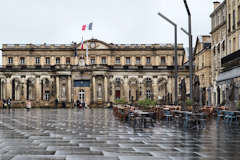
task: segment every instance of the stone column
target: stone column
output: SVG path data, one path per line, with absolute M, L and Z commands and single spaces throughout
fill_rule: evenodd
M 95 77 L 94 75 L 92 79 L 93 83 L 92 81 L 93 85 L 93 103 L 96 103 L 96 82 Z
M 129 102 L 129 88 L 130 90 L 128 83 L 128 78 L 124 78 L 124 82 L 123 87 L 124 91 L 123 92 L 125 96 L 124 97 L 127 102 Z
M 71 76 L 68 76 L 68 93 L 67 91 L 68 95 L 67 98 L 69 99 L 66 101 L 71 102 L 71 87 L 72 89 L 71 82 Z
M 111 101 L 114 102 L 115 100 L 115 86 L 113 82 L 112 87 L 112 92 Z
M 59 99 L 59 78 L 60 77 L 56 76 L 56 98 Z
M 41 98 L 41 84 L 40 79 L 38 76 L 36 79 L 36 99 L 38 102 Z
M 10 98 L 8 97 L 12 98 L 12 87 L 10 78 L 7 78 L 6 91 L 6 93 L 7 97 L 5 98 Z
M 108 102 L 108 83 L 107 76 L 105 76 L 104 79 L 104 84 L 105 98 L 105 103 Z
M 153 88 L 153 93 L 152 94 L 154 95 L 153 99 L 156 100 L 158 100 L 158 95 L 159 97 L 160 93 L 158 93 L 158 87 L 157 78 L 155 78 L 154 77 L 152 86 Z
M 23 81 L 23 88 L 24 92 L 23 97 L 25 101 L 27 98 L 27 83 L 25 78 Z

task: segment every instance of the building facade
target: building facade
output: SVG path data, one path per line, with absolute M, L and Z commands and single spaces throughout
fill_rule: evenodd
M 222 92 L 222 101 L 227 105 L 231 107 L 236 107 L 239 102 L 240 98 L 240 44 L 240 2 L 237 0 L 226 0 L 226 6 L 227 10 L 226 13 L 227 17 L 226 22 L 227 26 L 226 31 L 227 42 L 228 42 L 227 48 L 226 55 L 222 56 L 221 59 L 222 70 L 218 77 L 217 82 L 220 92 Z
M 211 91 L 210 93 L 211 85 L 211 57 L 212 59 L 211 50 L 211 37 L 207 35 L 203 35 L 205 36 L 198 36 L 196 42 L 194 52 L 194 56 L 195 72 L 195 76 L 196 74 L 199 78 L 200 82 L 200 105 L 210 105 L 211 103 Z
M 174 46 L 171 44 L 153 44 L 149 45 L 145 44 L 130 44 L 132 45 L 107 43 L 96 39 L 92 39 L 84 42 L 83 49 L 80 44 L 44 44 L 40 45 L 34 44 L 28 44 L 24 45 L 16 44 L 12 45 L 8 44 L 3 44 L 2 49 L 2 67 L 0 71 L 0 77 L 1 81 L 0 90 L 0 99 L 12 98 L 13 102 L 16 106 L 22 106 L 26 100 L 31 100 L 34 106 L 45 106 L 54 105 L 56 98 L 61 102 L 66 102 L 70 107 L 77 99 L 90 105 L 103 104 L 110 102 L 115 102 L 116 99 L 123 99 L 129 102 L 133 102 L 144 99 L 162 100 L 169 105 L 175 101 L 174 92 Z M 183 65 L 185 58 L 185 51 L 180 43 L 178 46 L 178 83 L 183 78 L 188 78 L 188 67 Z M 88 54 L 86 54 L 86 48 L 88 48 Z
M 227 17 L 226 19 L 227 12 L 226 1 L 224 0 L 222 3 L 218 2 L 214 2 L 214 11 L 210 14 L 211 20 L 211 31 L 210 33 L 212 38 L 211 47 L 212 51 L 211 62 L 211 79 L 212 77 L 211 89 L 210 91 L 212 95 L 211 99 L 212 99 L 211 103 L 216 106 L 216 105 L 220 105 L 223 101 L 224 94 L 217 83 L 218 76 L 221 71 L 221 58 L 227 55 Z

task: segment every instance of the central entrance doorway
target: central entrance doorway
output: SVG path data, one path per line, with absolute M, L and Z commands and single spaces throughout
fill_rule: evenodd
M 84 102 L 85 104 L 85 92 L 82 88 L 79 93 L 79 97 L 78 98 L 81 104 L 82 103 Z

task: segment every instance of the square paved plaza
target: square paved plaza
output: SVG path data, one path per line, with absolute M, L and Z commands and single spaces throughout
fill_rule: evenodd
M 113 111 L 110 109 L 87 109 L 83 110 L 71 109 L 32 109 L 29 112 L 23 109 L 17 109 L 14 111 L 1 110 L 0 115 L 0 160 L 28 160 L 32 159 L 37 160 L 157 160 L 162 159 L 177 160 L 188 159 L 195 160 L 202 159 L 206 160 L 225 159 L 239 159 L 240 137 L 239 133 L 240 129 L 236 127 L 227 128 L 222 124 L 216 127 L 216 120 L 208 121 L 206 129 L 196 130 L 184 130 L 170 122 L 161 121 L 156 123 L 154 127 L 135 130 L 126 123 L 121 122 L 117 118 L 113 116 Z

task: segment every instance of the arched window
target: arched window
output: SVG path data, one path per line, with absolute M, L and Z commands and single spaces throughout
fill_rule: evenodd
M 146 93 L 146 97 L 147 99 L 151 99 L 151 90 L 149 89 L 147 89 Z

